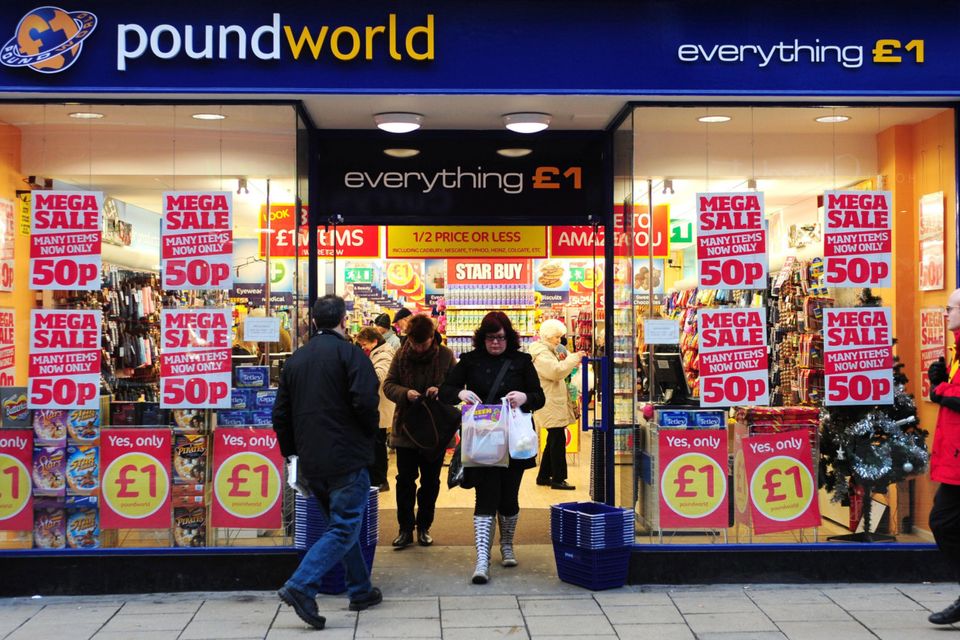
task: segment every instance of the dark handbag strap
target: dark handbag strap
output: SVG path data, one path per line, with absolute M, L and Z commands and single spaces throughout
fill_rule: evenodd
M 407 427 L 406 423 L 403 422 L 402 429 L 407 438 L 412 441 L 417 448 L 430 450 L 436 448 L 440 443 L 440 436 L 435 419 L 431 410 L 421 400 L 421 409 L 425 412 L 429 419 L 433 432 L 434 444 L 425 444 L 418 441 L 411 430 Z
M 491 387 L 490 393 L 486 401 L 486 404 L 493 404 L 496 399 L 496 394 L 510 365 L 510 359 L 505 360 L 494 381 Z

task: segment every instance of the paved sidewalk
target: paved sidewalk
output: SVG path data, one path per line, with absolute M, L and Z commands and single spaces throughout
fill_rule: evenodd
M 225 592 L 0 599 L 0 639 L 59 640 L 80 638 L 165 640 L 322 638 L 327 639 L 373 638 L 440 639 L 533 638 L 594 638 L 800 640 L 828 638 L 834 640 L 960 638 L 959 628 L 930 626 L 925 617 L 953 601 L 960 592 L 956 584 L 865 584 L 634 586 L 594 593 L 557 580 L 550 546 L 522 546 L 517 548 L 522 565 L 515 569 L 492 568 L 492 582 L 482 586 L 469 585 L 472 549 L 464 547 L 391 549 L 378 547 L 373 580 L 386 594 L 383 604 L 358 614 L 348 611 L 346 596 L 319 596 L 318 603 L 328 628 L 316 632 L 305 625 L 271 592 Z

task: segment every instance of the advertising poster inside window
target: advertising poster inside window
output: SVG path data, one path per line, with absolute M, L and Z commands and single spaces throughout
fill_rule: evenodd
M 33 434 L 29 429 L 0 431 L 0 530 L 11 531 L 29 531 L 33 528 L 32 481 Z
M 891 210 L 892 194 L 888 191 L 871 191 L 849 190 L 845 191 L 825 191 L 824 196 L 824 235 L 825 281 L 828 287 L 852 288 L 869 287 L 886 288 L 892 285 L 892 219 Z
M 99 409 L 99 400 L 101 361 L 101 333 L 102 311 L 82 310 L 31 310 L 31 316 L 28 379 L 28 409 Z
M 939 192 L 924 195 L 920 198 L 919 213 L 919 240 L 920 262 L 919 288 L 923 291 L 943 290 L 944 284 L 944 192 Z
M 740 405 L 769 405 L 769 378 L 766 339 L 766 309 L 737 309 L 701 310 L 698 316 L 700 324 L 700 382 L 702 395 L 700 404 L 704 407 L 722 407 Z
M 272 529 L 281 527 L 282 461 L 275 432 L 271 429 L 238 428 L 234 429 L 217 429 L 214 435 L 214 501 L 210 520 L 213 527 L 258 528 Z
M 928 370 L 931 364 L 941 358 L 946 356 L 946 333 L 944 311 L 942 307 L 920 309 L 920 345 L 921 395 L 924 401 L 930 402 L 930 381 L 928 375 Z
M 824 352 L 825 404 L 830 406 L 893 404 L 893 367 L 891 309 L 884 307 L 824 309 Z
M 15 248 L 15 235 L 14 204 L 11 200 L 0 199 L 0 291 L 13 291 Z
M 233 284 L 233 217 L 232 196 L 231 192 L 165 192 L 162 199 L 163 211 L 161 227 L 162 245 L 161 264 L 164 288 L 184 290 L 215 289 L 230 289 Z
M 232 308 L 217 309 L 164 309 L 161 314 L 162 351 L 161 358 L 161 408 L 230 408 L 232 321 Z
M 9 387 L 15 385 L 15 313 L 13 309 L 6 309 L 0 308 L 0 387 Z
M 71 290 L 99 290 L 101 285 L 102 215 L 103 193 L 88 191 L 32 191 L 30 225 L 30 290 L 50 289 Z
M 101 450 L 101 490 L 103 501 L 101 516 L 101 526 L 106 529 L 119 528 L 169 528 L 171 520 L 170 468 L 171 464 L 171 435 L 169 429 L 111 429 L 104 434 Z
M 768 260 L 767 255 L 767 227 L 764 217 L 764 198 L 762 193 L 755 192 L 697 193 L 697 256 L 698 286 L 703 288 L 727 290 L 732 289 L 765 289 L 767 285 Z

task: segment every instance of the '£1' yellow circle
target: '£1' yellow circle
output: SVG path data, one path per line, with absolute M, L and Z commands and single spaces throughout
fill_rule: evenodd
M 31 477 L 25 465 L 18 459 L 7 454 L 0 454 L 0 522 L 12 518 L 20 513 L 25 507 L 31 496 Z
M 758 466 L 751 479 L 750 486 L 755 506 L 767 518 L 777 521 L 790 521 L 802 515 L 808 508 L 813 498 L 813 479 L 809 470 L 795 458 L 784 456 L 776 456 L 766 460 Z
M 281 479 L 276 466 L 262 454 L 254 452 L 240 452 L 227 458 L 217 471 L 214 482 L 217 499 L 228 513 L 238 518 L 254 518 L 264 514 L 271 509 L 280 497 Z
M 145 518 L 153 514 L 164 505 L 169 489 L 169 475 L 165 466 L 154 457 L 142 452 L 130 452 L 120 456 L 110 463 L 104 473 L 101 489 L 104 501 L 116 513 L 124 517 L 135 519 Z
M 715 460 L 701 453 L 685 453 L 676 458 L 668 464 L 661 477 L 661 493 L 668 507 L 680 516 L 687 518 L 702 518 L 712 513 L 723 503 L 727 490 L 727 480 L 726 473 Z

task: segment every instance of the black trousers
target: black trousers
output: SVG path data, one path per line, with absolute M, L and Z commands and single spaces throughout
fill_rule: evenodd
M 375 456 L 373 465 L 369 469 L 371 486 L 379 486 L 383 484 L 387 481 L 388 465 L 388 458 L 386 442 L 387 440 L 387 428 L 380 428 L 375 438 L 375 443 L 374 448 Z
M 519 513 L 519 491 L 525 469 L 517 466 L 504 467 L 476 468 L 471 470 L 476 480 L 475 484 L 476 494 L 474 515 L 487 515 L 492 516 L 498 514 L 509 517 Z
M 948 558 L 955 570 L 958 580 L 960 580 L 960 486 L 956 485 L 941 484 L 935 495 L 934 502 L 929 517 L 929 523 L 937 544 L 940 549 Z
M 554 482 L 561 482 L 567 480 L 566 441 L 566 427 L 547 428 L 547 435 L 545 447 L 541 458 L 537 481 L 541 483 Z
M 424 455 L 419 449 L 402 447 L 396 447 L 397 461 L 396 496 L 398 524 L 401 531 L 411 531 L 416 527 L 428 530 L 434 521 L 436 503 L 440 489 L 440 475 L 443 463 L 443 455 L 432 459 Z M 417 490 L 418 475 L 420 486 Z M 416 516 L 414 509 L 416 505 Z

